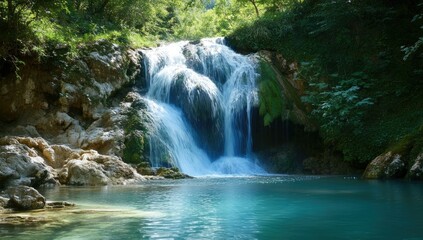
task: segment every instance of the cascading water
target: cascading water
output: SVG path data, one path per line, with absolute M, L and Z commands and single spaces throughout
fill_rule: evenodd
M 166 166 L 176 166 L 183 172 L 191 176 L 230 174 L 240 175 L 251 174 L 262 174 L 266 172 L 256 164 L 252 157 L 251 114 L 251 109 L 258 101 L 257 89 L 255 83 L 257 76 L 254 60 L 246 56 L 239 55 L 223 44 L 223 38 L 202 39 L 199 43 L 181 42 L 175 43 L 149 50 L 143 50 L 147 84 L 149 88 L 146 95 L 149 114 L 153 124 L 150 134 L 150 161 L 153 167 Z

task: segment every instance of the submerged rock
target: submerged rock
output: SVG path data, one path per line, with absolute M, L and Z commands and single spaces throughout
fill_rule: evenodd
M 46 204 L 45 208 L 48 209 L 62 209 L 68 207 L 74 207 L 75 205 L 76 204 L 64 201 L 55 201 L 51 202 L 46 202 Z
M 44 197 L 38 191 L 31 187 L 23 186 L 19 186 L 15 187 L 12 187 L 6 190 L 6 193 L 9 195 L 10 199 L 9 199 L 7 207 L 9 207 L 18 210 L 28 210 L 41 209 L 45 207 L 46 201 Z
M 7 216 L 1 217 L 0 215 L 0 225 L 4 225 L 15 226 L 22 225 L 29 226 L 43 224 L 54 222 L 54 220 L 50 218 L 43 217 L 23 216 L 19 215 L 17 216 L 13 215 L 11 216 Z
M 27 209 L 5 209 L 0 211 L 0 226 L 4 225 L 9 226 L 37 226 L 50 223 L 59 224 L 66 222 L 67 221 L 63 221 L 63 214 L 58 212 L 60 209 L 65 215 L 67 211 L 73 211 L 69 208 L 73 208 L 76 204 L 62 201 L 57 202 L 46 202 L 44 209 L 38 209 L 35 211 L 28 211 L 22 212 L 22 210 L 29 210 Z

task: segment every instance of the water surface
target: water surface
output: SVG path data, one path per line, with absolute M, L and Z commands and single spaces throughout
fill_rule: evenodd
M 78 203 L 78 209 L 87 209 L 85 213 L 74 213 L 61 215 L 58 223 L 37 226 L 13 227 L 0 226 L 0 233 L 3 239 L 423 239 L 423 186 L 421 182 L 396 181 L 366 181 L 348 177 L 269 176 L 257 177 L 199 178 L 199 179 L 152 181 L 142 185 L 97 187 L 65 187 L 44 190 L 43 194 L 50 200 L 64 200 Z M 92 209 L 101 210 L 97 212 Z

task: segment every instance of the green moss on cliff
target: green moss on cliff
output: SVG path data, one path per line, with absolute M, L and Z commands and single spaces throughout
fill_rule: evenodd
M 259 66 L 260 66 L 259 89 L 259 97 L 260 101 L 259 112 L 264 120 L 264 125 L 267 126 L 276 118 L 281 118 L 283 113 L 286 112 L 286 102 L 285 97 L 282 93 L 281 88 L 276 78 L 276 74 L 268 63 L 261 59 Z
M 137 110 L 133 108 L 128 114 L 127 119 L 124 124 L 125 137 L 123 155 L 123 160 L 128 163 L 137 164 L 145 162 L 145 156 L 148 143 L 147 139 L 145 135 L 146 130 L 144 126 L 144 123 Z
M 419 154 L 423 152 L 423 124 L 420 128 L 408 134 L 399 140 L 394 143 L 393 145 L 388 148 L 388 151 L 392 151 L 395 154 L 399 154 L 405 156 L 410 159 L 416 159 Z
M 421 35 L 422 18 L 417 17 L 422 6 L 411 0 L 399 2 L 333 1 L 318 1 L 300 1 L 284 11 L 268 14 L 249 26 L 240 28 L 227 38 L 233 47 L 241 51 L 269 50 L 281 53 L 290 61 L 298 62 L 300 71 L 296 77 L 305 82 L 305 96 L 301 99 L 309 109 L 308 113 L 318 125 L 327 146 L 333 146 L 343 153 L 345 159 L 363 166 L 378 155 L 386 150 L 388 146 L 394 145 L 407 135 L 415 133 L 423 123 L 423 100 L 421 92 L 423 93 L 421 48 L 417 48 L 411 55 L 404 56 L 404 46 L 411 46 Z

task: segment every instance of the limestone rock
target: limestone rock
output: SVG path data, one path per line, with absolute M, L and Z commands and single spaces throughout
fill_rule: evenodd
M 64 58 L 70 49 L 66 47 L 59 50 L 44 64 L 26 59 L 20 71 L 21 80 L 9 75 L 3 80 L 0 89 L 0 122 L 0 136 L 12 136 L 0 139 L 0 187 L 22 184 L 32 186 L 40 186 L 46 184 L 82 184 L 122 184 L 143 179 L 132 167 L 121 161 L 125 147 L 125 131 L 123 125 L 128 117 L 127 112 L 133 102 L 142 98 L 135 92 L 123 100 L 125 93 L 129 92 L 131 86 L 138 86 L 135 81 L 141 82 L 141 51 L 123 48 L 103 40 L 79 47 L 80 55 L 71 61 Z M 87 180 L 77 174 L 87 174 L 94 170 L 94 178 Z M 88 158 L 86 150 L 95 150 Z M 145 87 L 145 80 L 141 85 Z M 106 106 L 112 106 L 109 110 Z
M 8 203 L 8 207 L 20 210 L 29 210 L 40 209 L 44 208 L 46 201 L 44 197 L 38 191 L 33 188 L 25 186 L 16 186 L 18 187 L 14 187 L 7 189 L 6 193 L 8 194 L 10 198 Z
M 371 162 L 367 167 L 362 177 L 367 179 L 396 178 L 400 178 L 405 176 L 406 170 L 406 163 L 402 160 L 402 156 L 398 154 L 394 154 L 394 153 L 390 151 L 386 153 L 381 155 L 380 155 L 373 160 Z
M 117 157 L 98 154 L 96 151 L 90 150 L 92 151 L 83 151 L 80 156 L 80 159 L 73 159 L 67 162 L 67 163 L 59 174 L 61 181 L 71 185 L 96 185 L 119 184 L 123 184 L 140 181 L 145 179 L 140 175 L 129 165 L 123 162 Z
M 124 134 L 122 127 L 122 122 L 124 121 L 123 108 L 115 108 L 105 112 L 101 117 L 92 124 L 87 129 L 83 140 L 80 146 L 85 149 L 94 149 L 102 154 L 113 155 L 121 155 L 123 146 Z
M 15 144 L 10 144 L 0 145 L 0 184 L 9 185 L 21 185 L 38 186 L 47 182 L 54 183 L 53 175 L 54 177 L 53 169 L 45 163 L 43 158 L 38 155 L 36 151 L 30 148 L 26 145 L 20 143 L 16 139 L 8 141 Z M 3 143 L 7 143 L 7 140 L 3 139 Z
M 106 185 L 109 183 L 109 179 L 107 177 L 103 172 L 104 171 L 99 164 L 91 161 L 85 160 L 78 160 L 70 160 L 65 166 L 68 170 L 67 183 L 71 185 Z
M 419 180 L 423 180 L 423 153 L 420 153 L 414 161 L 414 162 L 409 170 L 407 174 L 407 178 L 412 179 Z
M 145 180 L 142 176 L 138 174 L 134 168 L 123 162 L 118 156 L 103 155 L 94 150 L 89 150 L 73 149 L 64 145 L 49 145 L 43 138 L 15 137 L 10 137 L 6 138 L 0 138 L 0 183 L 5 186 L 12 185 L 25 185 L 30 186 L 53 185 L 63 184 L 78 185 L 92 185 L 123 184 Z

